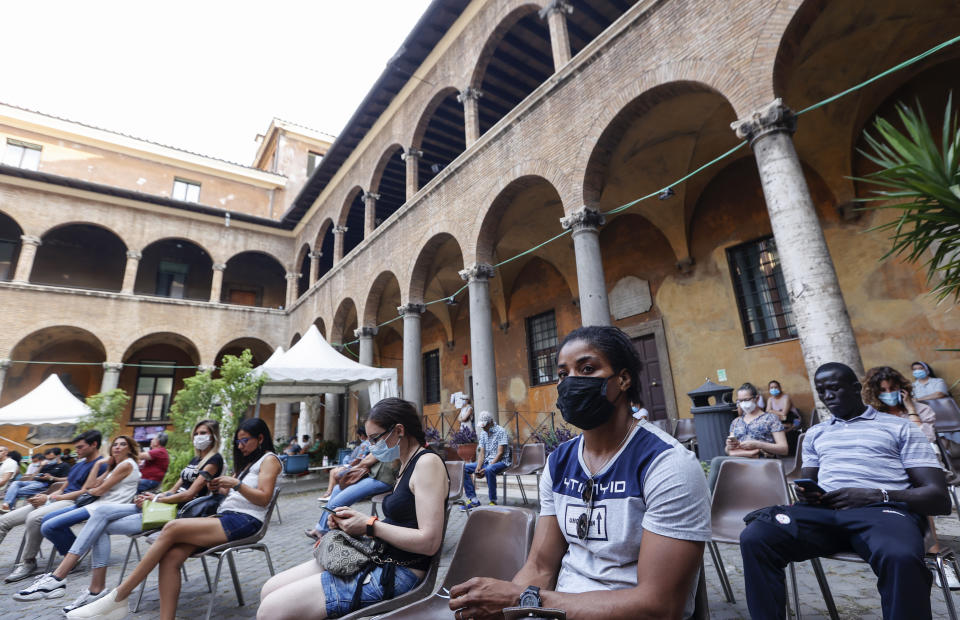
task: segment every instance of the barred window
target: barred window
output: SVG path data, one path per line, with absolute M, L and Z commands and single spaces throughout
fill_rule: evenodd
M 173 386 L 175 375 L 175 362 L 157 361 L 146 361 L 141 361 L 137 380 L 135 397 L 132 415 L 132 422 L 142 422 L 167 420 L 173 393 Z
M 424 400 L 425 404 L 440 403 L 440 375 L 439 348 L 423 354 Z
M 556 363 L 557 347 L 557 330 L 554 310 L 546 312 L 526 319 L 531 385 L 541 385 L 557 381 L 557 367 Z
M 746 345 L 749 346 L 796 338 L 797 334 L 791 304 L 784 280 L 774 239 L 770 236 L 729 248 L 727 254 Z

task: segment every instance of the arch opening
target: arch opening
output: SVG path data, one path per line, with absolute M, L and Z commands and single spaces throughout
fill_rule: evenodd
M 320 254 L 318 268 L 318 279 L 323 277 L 333 266 L 333 261 L 335 245 L 335 235 L 333 231 L 333 221 L 329 219 L 322 224 L 314 247 L 319 248 Z
M 142 252 L 134 287 L 135 294 L 152 295 L 180 299 L 188 299 L 205 301 L 209 299 L 212 280 L 212 259 L 202 247 L 188 240 L 177 238 L 156 241 L 147 246 Z
M 4 213 L 0 212 L 0 280 L 11 280 L 15 274 L 16 265 L 19 257 L 22 240 L 23 230 L 14 219 Z
M 384 154 L 380 164 L 379 178 L 374 178 L 371 191 L 379 196 L 376 202 L 374 228 L 378 226 L 400 208 L 406 202 L 406 165 L 402 158 L 403 148 L 399 145 L 392 145 Z
M 98 290 L 121 291 L 125 269 L 127 247 L 116 234 L 105 228 L 92 224 L 80 223 L 61 226 L 47 232 L 42 238 L 42 243 L 37 249 L 30 279 L 32 283 Z
M 352 193 L 352 198 L 348 201 L 347 211 L 344 220 L 344 224 L 348 230 L 344 233 L 343 246 L 343 256 L 347 255 L 362 242 L 365 236 L 365 205 L 360 188 L 356 188 Z
M 228 261 L 223 278 L 223 286 L 221 294 L 221 302 L 230 304 L 276 308 L 284 307 L 286 292 L 285 274 L 287 270 L 272 256 L 257 251 L 247 251 L 236 255 Z
M 57 374 L 62 382 L 73 395 L 82 400 L 86 397 L 99 392 L 103 375 L 102 363 L 106 361 L 106 350 L 99 338 L 87 330 L 77 327 L 65 325 L 58 325 L 37 330 L 21 339 L 10 351 L 11 364 L 4 379 L 1 403 L 5 405 L 25 395 L 52 374 Z
M 300 251 L 300 257 L 298 261 L 297 297 L 301 296 L 310 288 L 310 273 L 311 267 L 310 248 L 309 244 L 304 244 Z
M 157 332 L 139 338 L 128 347 L 122 358 L 124 366 L 120 373 L 118 387 L 125 390 L 131 399 L 124 415 L 128 424 L 133 426 L 150 425 L 164 426 L 170 423 L 169 411 L 177 392 L 183 387 L 183 380 L 196 374 L 198 369 L 191 368 L 200 364 L 200 356 L 196 345 L 183 335 L 171 332 Z
M 425 114 L 427 118 L 418 147 L 424 153 L 418 163 L 419 168 L 418 173 L 419 188 L 424 186 L 466 149 L 463 105 L 457 100 L 458 94 L 456 90 L 451 88 L 444 91 L 438 95 L 439 101 L 432 104 Z

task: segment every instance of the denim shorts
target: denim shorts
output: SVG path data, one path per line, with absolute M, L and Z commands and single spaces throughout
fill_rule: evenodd
M 351 607 L 359 576 L 344 578 L 335 576 L 328 572 L 322 572 L 321 577 L 327 614 L 327 618 L 337 618 L 350 612 Z M 377 566 L 369 574 L 362 588 L 360 608 L 362 608 L 384 600 L 384 593 L 380 583 L 383 570 L 383 566 Z M 408 568 L 397 566 L 395 572 L 394 596 L 399 596 L 413 589 L 418 583 L 420 578 Z
M 248 514 L 230 511 L 216 514 L 214 517 L 219 519 L 222 526 L 227 537 L 228 541 L 233 541 L 251 536 L 258 532 L 262 525 L 262 521 Z

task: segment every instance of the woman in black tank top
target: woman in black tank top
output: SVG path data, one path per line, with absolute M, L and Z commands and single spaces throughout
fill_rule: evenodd
M 375 566 L 372 571 L 343 579 L 323 571 L 314 559 L 274 576 L 263 586 L 258 617 L 274 619 L 318 620 L 342 616 L 351 611 L 408 592 L 422 579 L 433 557 L 440 552 L 449 484 L 444 464 L 438 455 L 425 448 L 426 441 L 418 412 L 411 403 L 395 398 L 380 400 L 373 408 L 364 424 L 372 445 L 371 453 L 383 462 L 400 461 L 401 467 L 394 490 L 383 502 L 384 519 L 380 520 L 347 507 L 338 508 L 335 516 L 328 517 L 331 527 L 340 529 L 354 537 L 372 536 L 384 542 L 385 553 L 394 562 Z

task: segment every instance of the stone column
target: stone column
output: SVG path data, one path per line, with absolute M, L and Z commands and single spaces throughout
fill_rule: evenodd
M 499 420 L 496 370 L 493 339 L 491 305 L 489 286 L 489 280 L 494 274 L 494 268 L 487 264 L 477 264 L 459 272 L 462 279 L 468 282 L 469 298 L 471 356 L 474 397 L 474 409 L 477 414 L 483 411 L 488 411 L 493 415 L 495 420 Z
M 311 287 L 315 285 L 319 277 L 319 263 L 322 256 L 322 252 L 309 252 L 308 256 L 311 262 L 310 264 L 309 285 Z
M 605 222 L 603 214 L 596 210 L 588 207 L 583 207 L 570 215 L 560 219 L 564 229 L 573 229 L 572 233 L 575 253 L 582 325 L 611 325 L 610 312 L 605 281 L 598 230 Z
M 840 362 L 848 365 L 862 378 L 864 370 L 858 347 L 835 270 L 792 138 L 796 125 L 796 117 L 779 98 L 749 116 L 732 124 L 738 136 L 749 140 L 755 156 L 769 217 L 777 248 L 807 371 L 812 385 L 816 369 L 825 362 Z M 825 408 L 817 402 L 821 415 L 829 415 Z
M 142 258 L 142 251 L 131 250 L 126 253 L 127 258 L 121 291 L 122 294 L 133 294 L 139 263 Z
M 403 318 L 403 398 L 413 403 L 422 416 L 423 396 L 423 384 L 421 351 L 422 347 L 421 330 L 421 318 L 426 309 L 425 304 L 415 304 L 411 303 L 397 308 L 398 312 Z
M 373 366 L 373 339 L 379 330 L 375 327 L 365 327 L 357 328 L 354 332 L 355 337 L 359 339 L 359 363 L 366 366 Z M 358 392 L 358 410 L 362 419 L 369 413 L 371 404 L 368 391 L 365 387 Z
M 10 359 L 2 359 L 0 362 L 0 397 L 2 397 L 2 392 L 4 387 L 6 375 L 10 366 L 12 362 Z
M 21 235 L 21 246 L 13 280 L 15 282 L 28 282 L 31 274 L 37 249 L 42 243 L 39 237 L 28 235 Z
M 106 392 L 118 388 L 120 373 L 124 365 L 120 363 L 114 363 L 106 362 L 102 364 L 104 371 L 100 392 Z
M 344 234 L 348 231 L 348 227 L 344 226 L 336 226 L 333 228 L 334 236 L 334 256 L 333 260 L 334 264 L 338 263 L 344 257 Z
M 209 303 L 220 303 L 221 301 L 222 285 L 224 272 L 226 268 L 226 264 L 222 263 L 214 263 L 212 267 L 213 270 L 210 296 Z
M 406 199 L 409 200 L 416 194 L 419 188 L 419 180 L 418 176 L 419 170 L 419 162 L 423 155 L 423 151 L 409 146 L 401 156 L 401 159 L 406 162 Z
M 547 20 L 550 34 L 553 60 L 556 71 L 563 67 L 571 58 L 571 52 L 569 36 L 566 19 L 566 14 L 573 13 L 573 6 L 566 0 L 553 0 L 539 11 L 539 16 Z
M 469 86 L 460 91 L 457 97 L 458 101 L 462 103 L 464 108 L 465 132 L 465 143 L 468 148 L 480 138 L 480 131 L 478 101 L 484 94 L 478 89 Z
M 374 230 L 376 226 L 376 202 L 380 197 L 379 193 L 364 192 L 362 199 L 363 199 L 365 207 L 364 218 L 364 238 L 368 237 Z
M 323 437 L 325 441 L 340 441 L 340 435 L 341 415 L 339 411 L 339 394 L 325 394 L 325 406 L 324 433 Z
M 285 277 L 287 282 L 286 289 L 286 301 L 285 305 L 286 309 L 290 308 L 296 300 L 298 296 L 297 283 L 299 278 L 299 274 L 294 272 L 287 272 Z
M 291 409 L 291 403 L 287 402 L 280 402 L 275 405 L 274 437 L 281 437 L 289 441 L 290 435 Z

